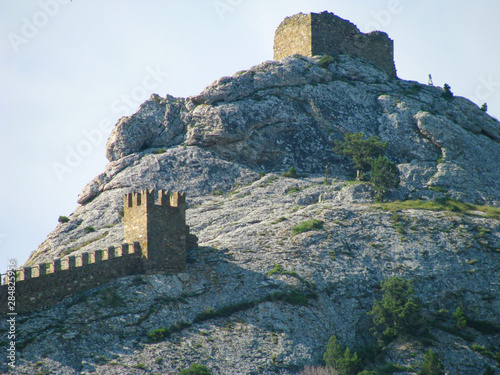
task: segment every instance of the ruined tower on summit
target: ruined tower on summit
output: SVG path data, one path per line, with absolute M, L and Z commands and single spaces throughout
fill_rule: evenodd
M 392 78 L 396 78 L 396 70 L 394 62 L 394 47 L 393 42 L 385 32 L 375 31 L 364 34 L 352 23 L 328 12 L 321 13 L 300 13 L 285 19 L 276 30 L 274 44 L 274 60 L 280 60 L 291 55 L 298 54 L 311 57 L 317 55 L 323 55 L 327 54 L 333 56 L 344 54 L 365 59 L 383 70 Z

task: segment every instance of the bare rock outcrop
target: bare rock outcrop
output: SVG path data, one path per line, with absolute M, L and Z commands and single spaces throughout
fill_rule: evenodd
M 214 82 L 197 96 L 182 98 L 151 96 L 134 115 L 120 119 L 105 148 L 110 164 L 82 190 L 78 198 L 79 206 L 66 223 L 59 224 L 28 260 L 26 266 L 121 244 L 123 194 L 147 188 L 187 192 L 187 220 L 201 247 L 188 253 L 187 272 L 176 275 L 153 275 L 123 278 L 80 295 L 63 300 L 60 304 L 18 319 L 20 356 L 19 365 L 12 373 L 109 374 L 174 373 L 194 362 L 203 362 L 216 374 L 295 374 L 305 365 L 319 363 L 329 337 L 335 333 L 343 344 L 356 349 L 373 343 L 367 312 L 378 294 L 381 280 L 393 276 L 411 279 L 424 306 L 429 332 L 426 343 L 439 353 L 448 372 L 475 375 L 495 364 L 492 352 L 498 351 L 500 298 L 497 286 L 500 240 L 497 210 L 478 206 L 464 214 L 445 210 L 421 210 L 420 203 L 447 196 L 476 204 L 500 207 L 500 124 L 465 98 L 443 98 L 441 89 L 391 78 L 380 68 L 351 56 L 339 56 L 326 66 L 316 57 L 291 56 L 281 61 L 267 62 Z M 414 206 L 392 209 L 375 205 L 372 186 L 349 181 L 353 168 L 348 160 L 332 152 L 333 145 L 349 131 L 379 136 L 388 145 L 387 156 L 398 165 L 401 175 L 400 187 L 389 192 L 388 199 L 415 200 Z M 420 341 L 391 342 L 382 359 L 407 368 L 409 374 L 416 374 L 426 349 Z M 451 313 L 460 305 L 475 323 L 457 333 Z M 295 228 L 312 219 L 322 222 L 322 227 L 302 232 Z M 286 178 L 281 175 L 291 167 L 297 168 L 300 178 Z M 152 343 L 151 332 L 164 332 L 163 341 Z M 0 322 L 0 332 L 8 332 L 6 320 Z
M 345 159 L 331 152 L 335 140 L 341 140 L 346 132 L 364 132 L 367 136 L 376 135 L 389 144 L 388 155 L 399 164 L 426 165 L 431 162 L 436 163 L 436 176 L 429 176 L 424 185 L 438 185 L 449 190 L 453 196 L 470 202 L 498 204 L 500 198 L 496 183 L 500 178 L 500 152 L 500 123 L 483 112 L 474 104 L 463 98 L 444 99 L 440 88 L 389 78 L 385 72 L 373 65 L 349 56 L 341 56 L 328 66 L 320 66 L 317 58 L 293 56 L 278 62 L 269 61 L 234 75 L 217 80 L 199 95 L 186 99 L 152 97 L 131 117 L 121 119 L 109 139 L 106 152 L 111 161 L 116 162 L 122 158 L 148 148 L 180 145 L 197 146 L 211 151 L 221 159 L 247 166 L 256 171 L 282 171 L 294 167 L 302 173 L 322 173 L 326 165 L 334 176 L 347 178 L 349 166 Z M 91 190 L 99 189 L 96 184 Z

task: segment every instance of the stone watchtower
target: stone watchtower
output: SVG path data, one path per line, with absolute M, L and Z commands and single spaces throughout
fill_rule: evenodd
M 394 49 L 393 42 L 386 33 L 378 31 L 371 32 L 367 34 L 362 33 L 355 25 L 329 12 L 305 14 L 301 13 L 286 18 L 280 25 L 276 31 L 274 45 L 274 59 L 279 60 L 294 54 L 298 54 L 311 57 L 317 55 L 323 55 L 327 54 L 333 56 L 344 54 L 365 59 L 384 70 L 390 78 L 396 78 L 396 70 L 394 62 Z
M 143 190 L 142 192 L 126 194 L 124 198 L 124 211 L 125 243 L 139 242 L 142 250 L 142 254 L 147 260 L 147 270 L 158 270 L 176 273 L 185 271 L 186 263 L 186 249 L 196 247 L 197 238 L 189 233 L 189 228 L 186 224 L 186 198 L 184 193 L 171 193 L 159 190 L 156 198 L 155 190 Z

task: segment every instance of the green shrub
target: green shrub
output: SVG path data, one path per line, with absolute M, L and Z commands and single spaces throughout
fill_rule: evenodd
M 456 328 L 460 329 L 464 329 L 467 325 L 467 320 L 465 315 L 460 306 L 459 306 L 453 314 L 453 317 L 455 321 L 455 324 Z
M 286 218 L 282 216 L 282 217 L 279 218 L 272 222 L 272 224 L 277 224 L 279 223 L 287 220 Z
M 153 343 L 155 343 L 163 341 L 170 336 L 171 332 L 170 330 L 164 327 L 162 328 L 156 329 L 152 331 L 148 334 L 148 340 Z
M 159 149 L 158 149 L 154 151 L 153 150 L 153 154 L 162 154 L 166 152 L 167 151 L 163 148 Z
M 432 201 L 415 200 L 397 201 L 386 203 L 374 204 L 374 207 L 377 207 L 387 211 L 395 211 L 409 209 L 437 211 L 447 211 L 468 214 L 468 215 L 484 217 L 500 220 L 500 208 L 488 206 L 474 205 L 466 203 L 450 198 L 438 198 Z M 484 213 L 482 214 L 473 213 L 475 210 Z
M 438 356 L 431 351 L 431 348 L 427 353 L 425 353 L 420 375 L 444 375 L 444 368 Z
M 312 219 L 300 223 L 292 228 L 292 232 L 294 236 L 295 235 L 305 232 L 315 230 L 319 230 L 323 228 L 324 224 L 324 222 L 316 219 Z
M 357 172 L 357 180 L 363 179 L 364 172 L 371 170 L 373 159 L 378 157 L 382 154 L 383 150 L 387 148 L 387 142 L 384 143 L 380 142 L 380 138 L 375 136 L 371 136 L 365 140 L 363 133 L 359 132 L 360 133 L 346 133 L 344 136 L 345 141 L 343 142 L 335 141 L 334 153 L 351 157 L 354 163 L 354 167 Z
M 323 55 L 319 61 L 318 62 L 318 66 L 322 68 L 328 68 L 329 65 L 335 62 L 335 60 L 332 56 L 328 55 Z
M 439 186 L 428 186 L 428 189 L 436 192 L 445 194 L 449 192 L 445 189 Z
M 453 97 L 453 93 L 451 92 L 451 88 L 449 84 L 445 83 L 443 87 L 443 89 L 442 96 L 446 99 L 452 99 Z
M 317 297 L 318 296 L 314 293 L 310 293 L 304 294 L 300 292 L 294 290 L 289 293 L 286 293 L 283 298 L 283 302 L 293 305 L 300 306 L 310 306 L 311 304 L 309 300 Z
M 220 196 L 224 194 L 223 193 L 222 189 L 219 188 L 219 189 L 212 191 L 212 195 L 216 196 Z
M 473 344 L 469 346 L 473 351 L 477 352 L 484 356 L 494 360 L 500 365 L 500 352 L 496 352 L 494 351 L 495 349 L 491 347 L 487 348 L 483 346 L 477 344 Z
M 91 233 L 96 231 L 94 227 L 90 226 L 88 226 L 84 228 L 85 233 Z
M 480 108 L 481 111 L 487 112 L 488 108 L 487 103 L 483 103 L 481 107 Z
M 206 366 L 197 364 L 198 363 L 193 363 L 190 367 L 189 369 L 184 369 L 179 372 L 179 375 L 210 375 L 212 374 L 208 368 Z
M 284 172 L 282 175 L 282 176 L 292 178 L 297 178 L 299 177 L 295 168 L 293 167 L 291 167 L 288 172 Z
M 371 165 L 371 172 L 370 181 L 374 186 L 377 193 L 377 199 L 381 200 L 384 195 L 389 189 L 394 188 L 399 186 L 400 180 L 400 174 L 399 170 L 395 164 L 391 162 L 385 157 L 380 156 L 376 159 L 373 159 Z
M 381 285 L 383 293 L 381 301 L 375 300 L 372 308 L 368 313 L 372 318 L 374 325 L 373 331 L 380 343 L 386 343 L 403 333 L 412 334 L 418 331 L 423 321 L 420 315 L 421 304 L 414 298 L 414 290 L 411 281 L 407 281 L 397 277 L 392 277 L 383 281 Z
M 58 221 L 60 223 L 66 223 L 70 221 L 70 219 L 68 217 L 64 216 L 59 216 Z
M 272 275 L 276 273 L 281 274 L 283 273 L 284 269 L 281 264 L 275 264 L 274 268 L 266 273 L 266 277 L 270 277 Z
M 493 335 L 500 334 L 500 326 L 488 321 L 482 321 L 476 320 L 469 318 L 467 321 L 468 326 L 480 332 L 485 335 Z
M 326 364 L 326 366 L 337 370 L 339 375 L 356 375 L 361 369 L 361 361 L 358 357 L 357 353 L 352 354 L 351 349 L 342 347 L 338 341 L 335 335 L 332 335 L 327 345 L 323 358 Z

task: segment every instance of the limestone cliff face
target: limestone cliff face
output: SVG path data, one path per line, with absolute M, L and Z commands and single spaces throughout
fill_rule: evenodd
M 107 146 L 108 158 L 113 161 L 151 147 L 169 147 L 181 144 L 200 147 L 214 152 L 219 158 L 247 166 L 257 171 L 281 171 L 294 167 L 303 173 L 323 173 L 326 164 L 335 175 L 343 178 L 347 170 L 345 161 L 331 151 L 334 140 L 341 140 L 345 132 L 364 132 L 367 136 L 376 135 L 389 144 L 389 156 L 402 166 L 410 164 L 413 169 L 427 169 L 429 164 L 434 164 L 434 173 L 428 176 L 426 184 L 443 187 L 462 200 L 499 205 L 500 199 L 497 183 L 500 179 L 499 159 L 491 156 L 500 154 L 500 123 L 483 112 L 476 105 L 464 98 L 443 99 L 441 88 L 425 86 L 414 82 L 389 79 L 383 71 L 360 60 L 344 56 L 326 68 L 319 67 L 317 58 L 294 57 L 278 62 L 266 62 L 234 76 L 219 79 L 197 96 L 186 99 L 151 97 L 134 116 L 122 119 L 114 129 Z M 83 204 L 93 196 L 84 196 L 79 199 Z
M 471 349 L 473 343 L 499 351 L 500 292 L 498 288 L 500 235 L 499 221 L 478 211 L 469 214 L 404 209 L 396 214 L 375 208 L 372 189 L 367 185 L 349 183 L 352 171 L 349 161 L 331 152 L 334 142 L 350 131 L 376 135 L 389 144 L 388 156 L 397 163 L 402 175 L 401 186 L 389 198 L 430 200 L 447 195 L 474 204 L 500 206 L 500 124 L 465 98 L 443 99 L 441 89 L 389 78 L 385 72 L 362 60 L 342 55 L 328 67 L 318 66 L 319 59 L 296 56 L 277 62 L 266 62 L 230 77 L 219 79 L 194 98 L 150 97 L 134 115 L 120 119 L 108 141 L 106 152 L 111 163 L 78 196 L 79 205 L 68 223 L 60 224 L 30 257 L 28 265 L 48 261 L 68 253 L 73 255 L 118 244 L 123 241 L 122 205 L 125 192 L 148 188 L 187 192 L 188 201 L 187 220 L 201 247 L 188 253 L 188 271 L 174 276 L 156 275 L 124 278 L 63 302 L 56 306 L 20 319 L 22 353 L 18 373 L 50 370 L 63 374 L 91 373 L 114 374 L 163 373 L 173 374 L 193 362 L 204 363 L 216 374 L 294 374 L 304 365 L 319 363 L 329 336 L 336 333 L 342 343 L 355 348 L 372 343 L 367 312 L 377 295 L 380 281 L 391 275 L 413 280 L 417 296 L 423 301 L 431 335 L 427 344 L 440 354 L 448 373 L 477 375 L 496 362 L 485 354 Z M 390 344 L 384 360 L 409 367 L 422 359 L 426 346 L 411 339 Z M 460 305 L 467 315 L 485 324 L 454 332 L 451 314 Z M 293 235 L 292 228 L 310 218 L 324 222 L 323 229 Z M 147 341 L 147 333 L 162 327 L 171 328 L 172 335 L 156 345 Z M 294 179 L 279 176 L 293 166 L 306 177 Z M 301 303 L 286 297 L 292 292 L 304 297 Z M 323 185 L 325 167 L 328 166 L 330 185 Z M 97 231 L 85 234 L 87 225 Z

